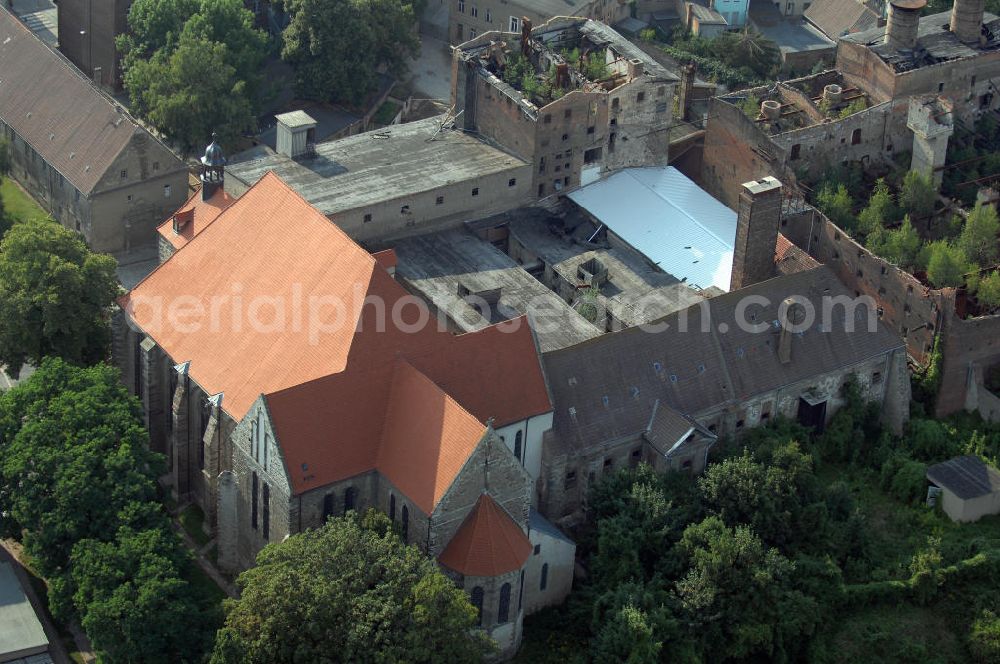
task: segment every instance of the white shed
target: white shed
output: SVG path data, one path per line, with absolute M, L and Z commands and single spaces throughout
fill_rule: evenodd
M 957 522 L 974 522 L 984 516 L 1000 513 L 1000 472 L 974 455 L 964 455 L 929 467 L 926 474 L 929 481 L 941 489 L 942 507 L 951 519 Z

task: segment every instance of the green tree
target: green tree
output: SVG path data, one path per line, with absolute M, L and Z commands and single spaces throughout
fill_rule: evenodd
M 902 226 L 885 232 L 885 241 L 881 251 L 876 251 L 877 254 L 905 268 L 911 268 L 916 265 L 922 243 L 921 239 L 912 225 L 909 215 L 905 215 Z M 874 233 L 868 237 L 870 239 L 878 234 Z
M 1000 661 L 1000 620 L 994 611 L 983 609 L 973 623 L 968 637 L 970 650 L 974 662 L 984 664 Z
M 213 132 L 218 134 L 220 142 L 231 143 L 242 133 L 254 127 L 255 119 L 255 104 L 246 81 L 240 79 L 234 66 L 230 64 L 229 48 L 224 44 L 207 40 L 185 32 L 174 52 L 161 49 L 149 60 L 137 62 L 125 71 L 125 84 L 137 111 L 187 150 L 197 149 L 208 142 Z
M 55 358 L 48 358 L 28 380 L 0 396 L 0 504 L 4 504 L 5 516 L 25 530 L 24 547 L 38 562 L 41 573 L 50 577 L 64 574 L 74 545 L 82 539 L 110 537 L 116 532 L 124 514 L 137 519 L 144 513 L 135 506 L 156 499 L 155 479 L 163 470 L 163 457 L 149 451 L 138 402 L 129 396 L 115 368 L 102 364 L 86 368 L 75 367 Z
M 711 517 L 687 528 L 680 543 L 681 548 L 688 558 L 690 570 L 677 584 L 677 592 L 700 636 L 706 656 L 704 661 L 720 661 L 726 659 L 753 659 L 753 655 L 772 661 L 785 658 L 786 651 L 796 646 L 802 636 L 810 633 L 820 619 L 820 608 L 817 602 L 794 588 L 795 565 L 776 550 L 768 547 L 746 525 L 729 528 L 717 517 Z
M 969 270 L 968 262 L 963 251 L 958 247 L 944 240 L 940 240 L 927 245 L 925 250 L 926 258 L 926 270 L 928 279 L 935 288 L 962 286 L 964 280 L 964 276 Z
M 933 213 L 937 192 L 930 178 L 920 172 L 910 170 L 904 177 L 899 196 L 899 203 L 906 212 L 920 218 L 929 216 Z
M 455 587 L 421 551 L 400 541 L 386 516 L 370 511 L 363 520 L 353 513 L 328 521 L 324 527 L 292 536 L 281 543 L 268 545 L 257 557 L 256 566 L 241 574 L 238 582 L 242 590 L 240 599 L 227 602 L 225 627 L 218 633 L 212 664 L 277 664 L 296 661 L 357 662 L 476 662 L 488 651 L 490 643 L 484 633 L 474 630 L 476 611 L 463 591 Z
M 226 62 L 234 68 L 236 79 L 245 82 L 248 94 L 254 94 L 258 86 L 262 64 L 269 49 L 269 41 L 267 35 L 254 27 L 254 15 L 246 9 L 243 0 L 201 0 L 200 10 L 190 17 L 184 25 L 181 35 L 181 42 L 187 39 L 202 43 L 210 42 L 226 45 Z
M 977 204 L 968 214 L 967 218 L 957 244 L 967 259 L 979 267 L 989 267 L 996 264 L 1000 253 L 998 234 L 1000 234 L 1000 221 L 996 210 L 993 206 Z
M 988 276 L 981 280 L 977 293 L 977 297 L 981 305 L 989 307 L 1000 307 L 1000 271 L 993 271 Z
M 54 355 L 75 363 L 89 363 L 105 358 L 110 340 L 109 308 L 118 291 L 115 260 L 110 256 L 91 253 L 78 234 L 50 221 L 31 220 L 12 226 L 0 242 L 0 364 L 6 364 L 15 375 L 27 360 L 37 365 L 45 356 Z
M 380 67 L 397 76 L 405 71 L 407 57 L 417 55 L 420 44 L 413 30 L 415 18 L 414 7 L 402 0 L 345 0 L 337 3 L 324 0 L 286 0 L 285 7 L 291 20 L 283 35 L 282 57 L 294 67 L 297 95 L 309 99 L 360 103 L 375 87 Z
M 75 588 L 74 601 L 84 630 L 101 655 L 101 661 L 109 664 L 139 662 L 152 664 L 185 661 L 198 661 L 211 644 L 211 632 L 205 629 L 205 618 L 181 572 L 190 563 L 176 536 L 165 528 L 136 531 L 123 526 L 112 543 L 89 539 L 79 542 L 73 549 L 71 569 Z
M 151 58 L 162 49 L 170 53 L 176 47 L 187 20 L 199 10 L 200 0 L 135 0 L 130 7 L 128 15 L 128 32 L 118 36 L 116 41 L 118 49 L 123 55 L 123 69 L 127 72 L 135 62 Z
M 848 231 L 853 230 L 858 223 L 852 211 L 853 202 L 847 188 L 843 183 L 835 186 L 829 182 L 825 182 L 817 196 L 817 205 L 824 214 L 839 227 Z
M 609 621 L 602 626 L 595 639 L 592 648 L 593 662 L 621 662 L 625 664 L 656 664 L 659 660 L 659 655 L 663 645 L 656 637 L 646 612 L 629 603 L 612 616 Z
M 876 183 L 866 208 L 861 211 L 858 216 L 859 225 L 862 231 L 870 233 L 894 220 L 896 216 L 892 194 L 884 179 L 880 178 Z
M 243 132 L 254 127 L 261 67 L 269 47 L 267 35 L 255 28 L 253 15 L 244 7 L 242 0 L 136 0 L 129 12 L 129 32 L 117 38 L 117 46 L 123 54 L 123 79 L 135 111 L 188 151 L 203 146 L 214 131 L 226 142 L 232 142 Z
M 750 28 L 737 32 L 724 32 L 711 41 L 711 50 L 716 57 L 729 66 L 737 69 L 745 67 L 758 76 L 767 77 L 778 69 L 781 60 L 780 51 L 775 43 Z

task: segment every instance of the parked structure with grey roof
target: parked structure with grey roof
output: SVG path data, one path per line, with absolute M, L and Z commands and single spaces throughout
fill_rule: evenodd
M 831 39 L 835 41 L 841 37 L 850 34 L 878 27 L 880 22 L 880 16 L 863 3 L 856 0 L 816 0 L 802 13 L 805 19 Z
M 941 489 L 942 507 L 953 521 L 962 522 L 976 521 L 985 515 L 1000 514 L 1000 472 L 977 456 L 966 454 L 929 467 L 926 474 L 928 480 Z
M 513 260 L 491 244 L 462 229 L 456 229 L 430 234 L 405 238 L 393 244 L 397 256 L 396 279 L 409 290 L 423 297 L 460 332 L 472 332 L 503 321 L 527 314 L 543 352 L 568 347 L 600 335 L 602 331 L 586 319 L 584 315 L 539 282 Z
M 899 432 L 908 415 L 909 382 L 904 341 L 880 322 L 873 306 L 829 306 L 839 298 L 853 304 L 852 296 L 827 267 L 816 268 L 771 279 L 709 300 L 647 326 L 625 329 L 564 350 L 544 354 L 543 358 L 555 406 L 553 429 L 547 436 L 543 457 L 542 509 L 551 516 L 572 515 L 579 507 L 589 485 L 604 473 L 644 460 L 658 467 L 700 472 L 715 436 L 735 436 L 778 417 L 788 417 L 819 429 L 845 401 L 843 390 L 847 380 L 855 380 L 864 399 L 880 402 L 889 427 Z
M 460 225 L 462 221 L 491 212 L 512 208 L 530 198 L 531 171 L 529 163 L 454 126 L 444 115 L 317 144 L 311 152 L 299 154 L 279 153 L 264 147 L 255 158 L 228 166 L 225 190 L 234 196 L 241 195 L 268 171 L 272 171 L 357 241 L 378 244 L 394 238 Z
M 0 661 L 7 662 L 24 658 L 43 656 L 48 652 L 49 642 L 43 628 L 10 563 L 3 560 L 0 564 Z
M 44 43 L 6 9 L 0 7 L 0 135 L 9 140 L 12 163 L 11 176 L 21 184 L 63 225 L 81 232 L 94 250 L 119 251 L 155 241 L 155 227 L 187 199 L 187 170 L 183 162 L 67 60 Z

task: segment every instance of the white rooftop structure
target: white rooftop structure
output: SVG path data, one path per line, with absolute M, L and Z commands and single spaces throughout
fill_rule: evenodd
M 712 197 L 674 167 L 662 167 L 625 169 L 569 194 L 569 198 L 589 213 L 609 230 L 648 258 L 661 269 L 697 289 L 705 289 L 714 286 L 725 292 L 729 289 L 732 269 L 737 221 L 737 213 Z
M 9 562 L 0 562 L 0 662 L 7 662 L 44 654 L 48 651 L 49 642 L 31 604 L 25 594 Z

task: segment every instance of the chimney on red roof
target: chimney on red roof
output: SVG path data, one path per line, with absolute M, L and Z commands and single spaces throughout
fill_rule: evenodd
M 187 225 L 193 221 L 194 215 L 194 208 L 182 210 L 175 213 L 172 220 L 173 224 L 173 232 L 176 234 L 180 234 Z

